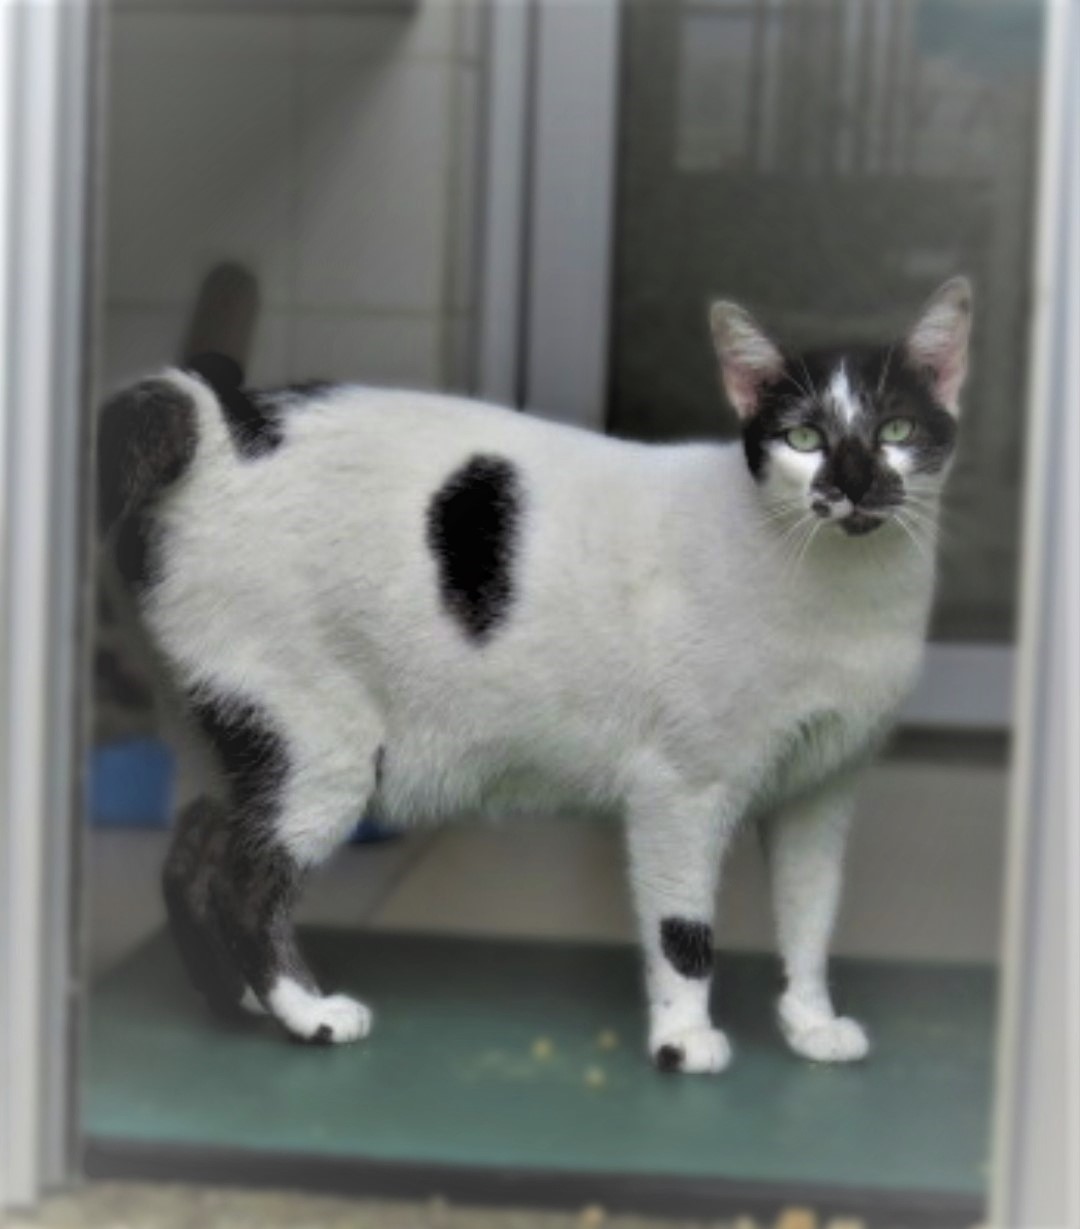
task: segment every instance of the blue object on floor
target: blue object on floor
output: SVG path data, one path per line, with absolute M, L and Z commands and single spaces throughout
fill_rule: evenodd
M 100 826 L 145 827 L 159 828 L 167 826 L 170 818 L 174 773 L 174 758 L 167 745 L 151 736 L 123 740 L 99 746 L 91 752 L 89 783 L 89 816 L 92 823 Z

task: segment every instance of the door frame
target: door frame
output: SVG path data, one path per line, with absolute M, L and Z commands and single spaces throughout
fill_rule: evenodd
M 75 1069 L 78 980 L 76 908 L 79 819 L 82 630 L 85 612 L 87 452 L 86 414 L 88 173 L 93 93 L 91 52 L 94 17 L 90 0 L 0 0 L 0 368 L 0 897 L 0 1208 L 23 1206 L 70 1177 L 76 1165 Z

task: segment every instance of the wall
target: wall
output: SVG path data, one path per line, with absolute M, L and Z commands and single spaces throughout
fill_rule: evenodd
M 303 4 L 248 15 L 187 11 L 178 5 L 120 6 L 111 23 L 108 80 L 105 301 L 100 374 L 104 389 L 175 358 L 201 278 L 220 259 L 240 261 L 257 274 L 262 302 L 249 375 L 254 384 L 318 377 L 424 386 L 465 385 L 472 314 L 472 243 L 482 23 L 475 0 L 386 0 L 378 5 L 357 3 L 355 16 L 303 13 Z

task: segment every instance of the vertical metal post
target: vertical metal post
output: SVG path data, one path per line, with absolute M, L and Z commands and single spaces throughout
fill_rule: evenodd
M 0 1 L 0 432 L 0 1000 L 0 1207 L 26 1205 L 68 1171 L 71 1081 L 69 1037 L 72 1014 L 71 916 L 76 740 L 76 671 L 83 484 L 85 225 L 90 9 L 85 0 L 40 0 L 32 5 Z
M 1052 0 L 1047 11 L 1033 345 L 1021 625 L 1016 717 L 1016 744 L 1009 853 L 1005 943 L 990 1221 L 1001 1229 L 1069 1229 L 1080 1224 L 1080 908 L 1080 643 L 1080 270 L 1080 6 L 1073 0 Z

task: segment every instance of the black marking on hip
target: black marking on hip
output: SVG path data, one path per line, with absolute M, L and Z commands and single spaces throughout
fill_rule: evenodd
M 109 399 L 102 408 L 99 420 L 97 445 L 99 526 L 103 533 L 123 516 L 136 510 L 182 475 L 194 457 L 197 441 L 196 409 L 189 395 L 167 379 L 147 379 L 119 392 Z
M 712 929 L 707 923 L 676 917 L 663 918 L 660 927 L 661 947 L 664 955 L 675 970 L 684 978 L 703 979 L 711 973 L 713 965 L 713 940 Z
M 507 619 L 514 595 L 514 559 L 518 545 L 523 498 L 517 471 L 510 462 L 498 456 L 478 454 L 452 474 L 430 501 L 427 520 L 427 543 L 438 565 L 442 603 L 469 639 L 482 644 Z
M 218 400 L 235 448 L 241 459 L 252 460 L 266 456 L 275 451 L 284 440 L 284 431 L 280 417 L 272 401 L 242 388 L 243 372 L 234 360 L 222 354 L 210 353 L 196 356 L 188 361 L 187 369 L 197 375 L 211 388 Z
M 655 1065 L 660 1072 L 667 1074 L 678 1072 L 682 1069 L 685 1056 L 682 1047 L 666 1044 L 659 1047 L 654 1057 Z
M 383 782 L 385 773 L 385 745 L 380 745 L 375 752 L 373 759 L 374 781 L 374 790 L 378 791 Z
M 275 805 L 288 772 L 289 765 L 286 744 L 263 709 L 250 701 L 219 693 L 205 686 L 195 686 L 190 695 L 191 708 L 203 732 L 217 752 L 231 789 L 235 806 L 246 815 L 255 810 L 261 814 Z
M 147 509 L 140 509 L 128 515 L 121 523 L 117 533 L 114 548 L 114 555 L 118 571 L 135 596 L 140 598 L 155 580 L 157 548 L 153 514 Z

